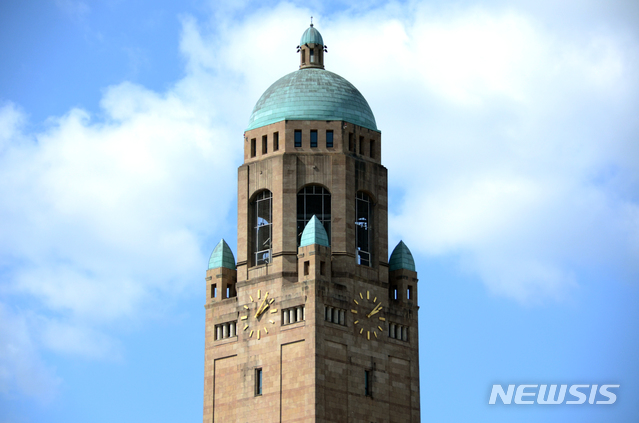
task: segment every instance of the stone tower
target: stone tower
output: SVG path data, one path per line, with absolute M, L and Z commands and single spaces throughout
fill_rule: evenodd
M 206 276 L 206 324 L 204 402 L 204 422 L 420 422 L 417 279 L 413 257 L 402 241 L 388 259 L 387 218 L 387 170 L 381 163 L 381 135 L 367 101 L 353 85 L 338 75 L 323 69 L 326 49 L 321 34 L 311 25 L 302 35 L 299 48 L 300 69 L 277 80 L 257 101 L 244 134 L 244 162 L 238 169 L 238 214 L 237 265 L 230 247 L 222 240 L 213 251 Z

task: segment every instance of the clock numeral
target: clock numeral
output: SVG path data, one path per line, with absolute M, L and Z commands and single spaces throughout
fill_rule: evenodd
M 264 327 L 264 330 L 267 335 L 268 333 L 268 331 L 266 327 Z
M 373 333 L 376 339 L 377 338 L 378 338 L 377 334 L 374 330 Z
M 382 317 L 377 318 L 381 321 L 385 321 L 386 319 L 383 317 Z
M 362 300 L 363 298 L 363 296 L 361 292 L 360 291 L 359 295 Z
M 248 323 L 247 326 L 246 324 L 243 330 L 246 331 L 249 327 Z
M 377 299 L 377 297 L 375 297 L 373 301 L 375 303 Z
M 254 302 L 253 298 L 250 294 L 249 296 L 251 302 Z
M 272 314 L 276 313 L 277 311 L 277 309 L 273 309 L 269 312 Z
M 370 340 L 370 331 L 367 331 L 367 339 Z
M 366 296 L 368 301 L 370 298 L 370 291 L 367 291 L 367 295 Z
M 274 324 L 274 321 L 273 320 L 269 320 L 270 323 L 273 324 Z
M 358 301 L 355 299 L 353 299 L 353 300 L 355 304 L 359 305 Z
M 257 298 L 260 299 L 261 299 L 261 290 L 258 289 L 258 293 Z
M 354 314 L 358 314 L 357 310 L 351 309 L 351 312 Z
M 253 334 L 254 331 L 252 329 L 249 334 L 249 338 L 251 338 Z
M 354 325 L 357 325 L 359 321 L 360 320 L 356 320 L 355 322 L 354 320 Z
M 383 330 L 379 325 L 378 328 L 380 331 L 381 332 L 383 332 Z
M 242 315 L 241 320 L 247 320 L 248 316 L 243 316 Z
M 365 328 L 361 328 L 359 333 L 362 334 L 364 329 Z
M 246 305 L 243 306 L 243 307 L 248 310 L 249 310 L 249 307 Z
M 260 340 L 260 330 L 258 330 L 257 333 L 257 339 Z
M 269 304 L 271 304 L 276 300 L 272 298 L 269 302 Z M 268 296 L 268 293 L 267 294 Z

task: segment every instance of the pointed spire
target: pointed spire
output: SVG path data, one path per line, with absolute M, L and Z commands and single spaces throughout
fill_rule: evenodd
M 317 217 L 314 214 L 303 230 L 301 238 L 300 247 L 304 247 L 310 245 L 316 244 L 328 247 L 330 247 L 328 239 L 328 236 L 324 227 Z
M 390 257 L 389 262 L 389 270 L 391 271 L 401 269 L 405 269 L 415 272 L 415 263 L 412 254 L 406 245 L 401 240 L 393 251 Z
M 208 269 L 213 269 L 223 267 L 234 270 L 236 269 L 236 265 L 234 256 L 230 248 L 223 238 L 222 238 L 213 251 L 210 257 Z

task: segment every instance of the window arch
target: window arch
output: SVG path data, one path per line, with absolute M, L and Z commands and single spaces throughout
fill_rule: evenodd
M 300 246 L 301 237 L 303 230 L 314 214 L 318 218 L 323 225 L 328 236 L 329 244 L 331 240 L 331 195 L 329 191 L 323 187 L 318 185 L 309 185 L 300 190 L 297 195 L 297 245 Z
M 254 198 L 250 205 L 251 217 L 251 234 L 252 232 L 251 248 L 253 259 L 253 265 L 260 265 L 269 263 L 271 259 L 272 233 L 272 194 L 269 190 L 265 190 L 258 193 Z
M 357 260 L 358 264 L 367 266 L 371 266 L 372 246 L 372 232 L 373 210 L 373 199 L 365 193 L 361 191 L 357 193 L 356 200 L 356 218 L 355 222 L 356 236 Z

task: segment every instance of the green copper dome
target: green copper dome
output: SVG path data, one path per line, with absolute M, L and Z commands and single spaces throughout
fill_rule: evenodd
M 324 227 L 317 217 L 314 215 L 306 225 L 302 233 L 300 244 L 300 247 L 304 247 L 310 245 L 316 244 L 324 246 L 329 247 L 328 235 Z
M 236 265 L 233 253 L 227 243 L 222 239 L 217 245 L 213 251 L 210 257 L 208 269 L 213 269 L 223 267 L 234 270 L 236 269 Z
M 412 254 L 406 245 L 401 240 L 393 251 L 390 257 L 389 262 L 389 270 L 391 271 L 401 269 L 405 269 L 415 272 L 415 263 Z
M 314 28 L 312 24 L 303 34 L 300 41 L 300 46 L 307 44 L 315 44 L 324 45 L 322 36 L 318 30 Z
M 375 119 L 370 107 L 364 97 L 350 82 L 336 74 L 322 69 L 312 68 L 305 68 L 291 73 L 281 78 L 269 87 L 257 102 L 252 112 L 247 130 L 253 129 L 284 120 L 333 120 L 344 121 L 377 131 Z

